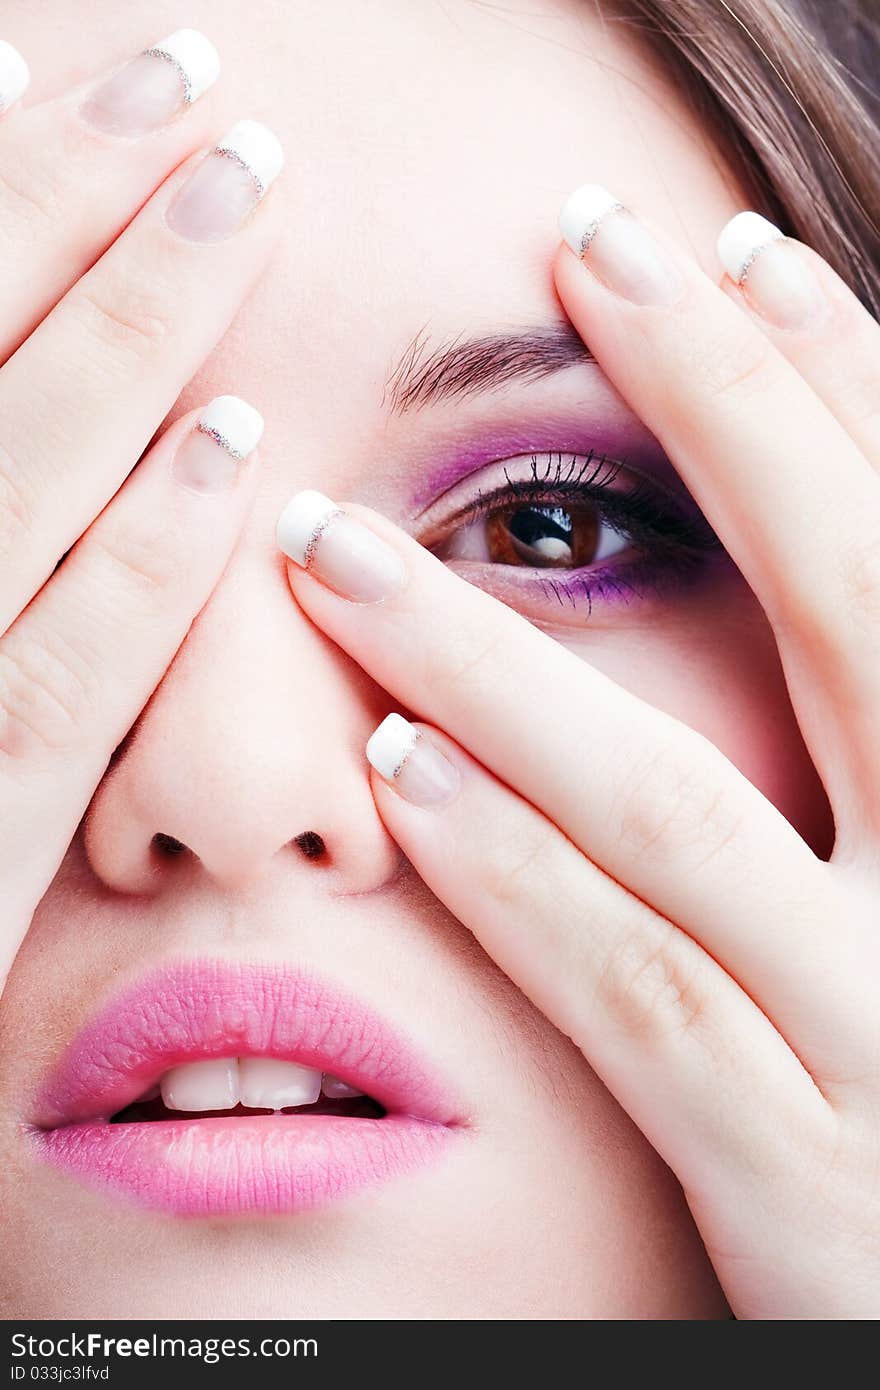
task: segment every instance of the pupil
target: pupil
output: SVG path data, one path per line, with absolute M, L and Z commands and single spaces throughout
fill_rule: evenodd
M 486 535 L 491 562 L 498 564 L 523 565 L 538 568 L 571 568 L 591 564 L 597 551 L 601 528 L 599 516 L 595 508 L 576 506 L 566 507 L 549 503 L 544 505 L 522 506 L 496 511 L 487 520 Z
M 570 551 L 573 526 L 570 513 L 559 507 L 547 507 L 542 509 L 528 508 L 514 513 L 509 524 L 509 528 L 516 539 L 530 546 L 547 537 L 557 539 L 567 544 Z

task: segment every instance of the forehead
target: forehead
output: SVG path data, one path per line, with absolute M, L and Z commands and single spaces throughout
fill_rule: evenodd
M 269 272 L 197 383 L 200 391 L 220 380 L 224 389 L 256 390 L 275 413 L 295 411 L 299 428 L 326 430 L 330 404 L 339 423 L 377 408 L 384 383 L 417 333 L 430 348 L 456 337 L 559 321 L 561 314 L 549 277 L 559 206 L 579 182 L 601 182 L 688 245 L 713 272 L 715 232 L 738 206 L 729 173 L 672 82 L 640 49 L 630 28 L 600 13 L 592 0 L 529 0 L 528 5 L 483 3 L 478 0 L 367 0 L 335 5 L 323 0 L 248 0 L 190 0 L 185 23 L 205 29 L 220 49 L 224 72 L 215 95 L 220 123 L 251 115 L 272 125 L 285 145 L 288 166 L 272 195 L 283 202 L 284 234 Z M 53 89 L 149 43 L 181 22 L 174 3 L 121 7 L 112 0 L 84 0 L 92 21 L 73 23 L 61 0 L 41 6 L 13 0 L 14 38 L 52 74 Z
M 602 182 L 707 256 L 732 202 L 719 159 L 668 78 L 637 46 L 631 28 L 598 19 L 591 0 L 543 0 L 509 7 L 463 0 L 368 0 L 342 7 L 319 1 L 272 10 L 283 25 L 283 56 L 255 54 L 273 120 L 284 137 L 290 160 L 284 196 L 289 208 L 285 261 L 291 287 L 298 282 L 313 320 L 320 306 L 342 301 L 346 323 L 384 341 L 407 338 L 429 319 L 436 333 L 484 330 L 510 318 L 544 321 L 554 305 L 547 267 L 558 239 L 557 214 L 564 197 L 580 182 Z

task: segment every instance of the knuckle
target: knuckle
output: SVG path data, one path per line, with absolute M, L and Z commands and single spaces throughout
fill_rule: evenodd
M 86 160 L 94 158 L 94 132 L 69 108 L 66 113 L 52 112 L 52 140 L 48 141 L 36 132 L 14 147 L 5 148 L 0 167 L 0 216 L 6 233 L 31 238 L 36 224 L 44 223 L 54 228 L 69 223 L 71 212 L 70 196 Z
M 597 979 L 596 991 L 600 1006 L 610 1019 L 628 1035 L 655 1044 L 701 1033 L 707 1021 L 708 995 L 705 961 L 697 947 L 670 923 L 657 915 L 646 912 L 629 930 L 623 933 L 606 958 Z
M 770 344 L 756 331 L 729 335 L 719 334 L 718 340 L 702 346 L 701 354 L 694 366 L 704 393 L 717 402 L 730 399 L 738 404 L 758 392 L 763 398 L 768 386 L 768 377 L 774 372 L 774 361 Z
M 17 541 L 31 532 L 35 521 L 35 508 L 24 476 L 11 455 L 0 444 L 0 554 L 8 556 Z
M 848 420 L 851 429 L 874 444 L 880 442 L 880 372 L 876 362 L 872 359 L 869 367 L 848 372 L 835 380 L 836 394 L 841 403 L 841 418 Z M 846 356 L 847 367 L 851 367 L 851 359 Z
M 559 830 L 541 816 L 536 814 L 525 816 L 492 837 L 491 847 L 486 849 L 480 868 L 483 889 L 494 902 L 504 907 L 520 904 L 525 897 L 533 897 L 539 889 L 538 885 L 546 876 L 548 859 L 552 862 L 556 861 L 559 844 Z
M 848 620 L 874 634 L 880 619 L 880 536 L 866 539 L 851 540 L 837 550 L 837 563 L 841 589 L 842 611 Z
M 674 860 L 681 866 L 684 859 L 691 872 L 728 851 L 736 844 L 742 825 L 742 812 L 732 802 L 725 786 L 716 784 L 711 775 L 711 757 L 707 768 L 695 755 L 696 748 L 684 749 L 675 744 L 652 749 L 620 780 L 615 809 L 618 839 L 625 852 L 661 864 Z M 713 752 L 707 745 L 707 757 Z
M 874 651 L 880 618 L 880 534 L 873 538 L 870 528 L 856 536 L 849 534 L 832 547 L 833 561 L 821 591 L 817 594 L 812 574 L 791 585 L 771 619 L 778 643 L 783 646 L 789 642 L 809 649 L 827 666 L 829 683 L 838 689 L 846 689 L 853 671 L 852 646 L 857 642 L 859 651 Z M 863 667 L 856 667 L 860 680 Z
M 7 643 L 0 655 L 0 751 L 15 760 L 41 752 L 68 748 L 76 742 L 98 700 L 99 682 L 86 657 L 81 654 L 58 633 L 41 630 L 20 640 Z
M 880 364 L 878 360 L 876 320 L 864 314 L 861 306 L 855 307 L 848 293 L 844 300 L 832 305 L 832 318 L 820 342 L 815 345 L 821 354 L 821 366 L 833 395 L 839 418 L 845 421 L 851 435 L 867 441 L 869 457 L 872 444 L 880 444 Z
M 448 639 L 445 643 L 429 642 L 424 644 L 425 680 L 431 686 L 438 684 L 449 690 L 465 691 L 476 689 L 484 692 L 492 671 L 504 658 L 507 646 L 500 632 L 487 633 L 476 625 L 453 628 L 447 635 Z
M 149 356 L 163 346 L 170 334 L 167 309 L 157 294 L 132 281 L 127 284 L 118 277 L 107 287 L 81 287 L 70 299 L 70 309 L 83 329 L 104 348 L 109 347 L 117 352 L 133 355 L 139 359 Z
M 117 594 L 122 585 L 128 605 L 141 605 L 148 614 L 167 602 L 168 595 L 180 589 L 185 579 L 185 563 L 179 547 L 173 543 L 174 533 L 163 529 L 156 519 L 129 517 L 100 528 L 91 540 L 93 555 L 100 567 L 107 566 L 110 571 L 109 581 L 99 577 L 97 583 L 109 594 Z
M 60 207 L 60 192 L 42 162 L 4 159 L 0 164 L 0 203 L 3 219 L 10 232 L 17 224 L 21 233 L 26 229 L 31 233 L 35 222 L 58 223 Z

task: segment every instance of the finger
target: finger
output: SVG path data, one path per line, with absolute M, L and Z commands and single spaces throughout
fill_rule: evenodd
M 219 75 L 219 56 L 210 41 L 195 30 L 181 30 L 119 67 L 53 100 L 15 111 L 0 124 L 0 362 L 6 359 L 58 300 L 112 242 L 160 182 L 209 137 L 211 103 L 198 101 Z M 3 56 L 0 52 L 0 95 L 3 90 Z
M 439 730 L 389 715 L 367 744 L 374 798 L 384 823 L 424 881 L 535 1005 L 580 1047 L 598 1074 L 690 1192 L 721 1191 L 724 1202 L 736 1202 L 760 1175 L 763 1185 L 790 1174 L 814 1128 L 821 1132 L 828 1124 L 827 1106 L 807 1072 L 765 1016 L 699 945 L 593 865 L 549 820 L 510 791 Z
M 57 562 L 118 487 L 189 380 L 225 329 L 266 262 L 278 221 L 262 203 L 262 192 L 281 167 L 281 149 L 271 132 L 253 122 L 241 122 L 221 144 L 237 157 L 215 152 L 190 162 L 168 180 L 104 257 L 66 295 L 0 372 L 0 630 L 4 629 L 49 576 Z
M 257 412 L 237 398 L 220 397 L 202 412 L 180 419 L 149 452 L 138 470 L 75 546 L 58 571 L 0 642 L 0 820 L 4 828 L 0 849 L 0 879 L 3 883 L 5 936 L 0 945 L 0 974 L 11 964 L 23 928 L 57 868 L 107 763 L 161 678 L 222 571 L 251 504 L 255 483 L 255 450 L 263 425 Z
M 24 58 L 14 46 L 5 40 L 0 40 L 0 116 L 6 115 L 22 97 L 30 82 L 30 74 L 28 66 Z
M 554 261 L 555 283 L 567 313 L 614 384 L 659 441 L 759 599 L 773 627 L 799 724 L 835 811 L 836 823 L 878 817 L 875 790 L 880 761 L 874 730 L 880 670 L 864 639 L 880 608 L 880 489 L 876 474 L 848 434 L 800 374 L 693 261 L 662 243 L 605 191 L 589 186 L 572 194 L 560 218 L 567 240 Z M 570 248 L 587 243 L 582 261 Z
M 278 524 L 278 543 L 296 562 L 287 567 L 292 590 L 303 610 L 379 684 L 415 715 L 440 726 L 491 772 L 538 809 L 609 875 L 692 935 L 757 999 L 778 1010 L 790 996 L 791 962 L 796 958 L 811 1025 L 817 1000 L 826 1008 L 844 947 L 827 934 L 828 866 L 817 859 L 781 814 L 706 738 L 628 692 L 489 594 L 468 583 L 393 524 L 368 509 L 349 506 L 341 519 L 322 495 L 307 491 L 291 499 Z M 790 1027 L 803 1035 L 805 1020 L 793 1008 Z M 786 911 L 780 911 L 780 884 L 785 885 Z
M 732 218 L 719 235 L 719 255 L 727 274 L 722 287 L 754 320 L 824 402 L 876 470 L 880 470 L 880 325 L 830 266 L 810 248 L 784 235 L 778 228 L 754 212 L 743 212 Z

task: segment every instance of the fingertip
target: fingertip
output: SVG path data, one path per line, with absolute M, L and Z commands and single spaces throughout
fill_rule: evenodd
M 21 97 L 27 89 L 31 79 L 28 65 L 21 53 L 8 41 L 0 39 L 0 116 L 9 110 Z
M 737 284 L 741 284 L 758 252 L 784 236 L 782 230 L 762 215 L 750 210 L 743 210 L 734 215 L 722 228 L 717 238 L 716 247 L 717 256 L 727 275 Z
M 227 395 L 215 398 L 171 426 L 175 433 L 168 442 L 174 451 L 171 466 L 174 479 L 189 491 L 204 494 L 228 491 L 252 470 L 258 459 L 257 447 L 262 436 L 264 426 L 262 416 L 254 407 L 239 397 Z
M 385 787 L 398 793 L 406 801 L 425 810 L 439 809 L 455 799 L 461 787 L 461 772 L 449 756 L 445 741 L 427 726 L 411 722 L 397 712 L 392 712 L 385 717 L 373 732 L 367 742 L 365 752 L 371 767 L 371 781 L 374 774 Z

